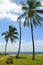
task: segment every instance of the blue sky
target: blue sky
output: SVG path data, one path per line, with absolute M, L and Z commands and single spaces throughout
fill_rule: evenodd
M 18 26 L 19 23 L 17 21 L 17 17 L 23 13 L 23 10 L 22 12 L 21 7 L 19 3 L 22 1 L 24 2 L 24 0 L 18 0 L 20 1 L 16 0 L 0 0 L 0 45 L 1 45 L 0 49 L 2 52 L 5 46 L 5 41 L 1 35 L 4 31 L 8 30 L 9 25 L 15 26 L 17 28 L 18 34 L 19 32 L 19 24 Z M 32 47 L 31 38 L 31 32 L 30 28 L 26 27 L 25 29 L 22 22 L 22 40 L 21 51 L 32 51 Z M 34 29 L 34 33 L 35 47 L 36 51 L 43 51 L 43 21 L 42 23 L 42 27 L 38 26 L 35 28 Z M 8 51 L 8 47 L 9 49 L 9 51 L 17 51 L 19 43 L 19 41 L 15 42 L 17 43 L 14 42 L 14 45 L 9 44 L 10 42 L 9 40 L 7 51 Z M 41 16 L 43 16 L 42 14 Z M 26 0 L 25 1 L 26 3 Z M 43 2 L 42 3 L 43 5 Z M 23 21 L 23 20 L 22 19 L 22 21 Z M 11 47 L 9 47 L 9 46 L 10 46 Z M 36 50 L 36 48 L 37 48 L 37 49 Z

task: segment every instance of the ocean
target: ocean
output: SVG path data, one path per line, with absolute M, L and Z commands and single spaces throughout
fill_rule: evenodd
M 20 52 L 20 54 L 32 54 L 32 52 Z M 8 54 L 17 54 L 17 52 L 5 52 Z M 35 54 L 43 54 L 43 52 L 35 52 Z M 0 52 L 0 54 L 4 54 L 4 52 Z

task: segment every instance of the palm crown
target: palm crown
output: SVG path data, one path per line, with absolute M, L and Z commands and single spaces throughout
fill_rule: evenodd
M 21 1 L 22 9 L 24 12 L 21 16 L 18 17 L 18 20 L 22 18 L 23 17 L 25 17 L 24 26 L 27 26 L 25 25 L 29 26 L 30 22 L 30 19 L 33 25 L 34 23 L 34 26 L 39 25 L 41 25 L 41 23 L 43 19 L 39 14 L 39 13 L 43 13 L 43 10 L 38 9 L 38 7 L 42 6 L 40 2 L 35 0 L 27 0 L 27 5 L 22 2 Z
M 17 30 L 14 26 L 13 28 L 10 24 L 9 29 L 9 30 L 3 33 L 2 32 L 2 36 L 4 36 L 4 38 L 8 44 L 8 41 L 10 38 L 11 42 L 15 41 L 15 39 L 18 39 L 18 35 L 17 37 L 18 33 Z

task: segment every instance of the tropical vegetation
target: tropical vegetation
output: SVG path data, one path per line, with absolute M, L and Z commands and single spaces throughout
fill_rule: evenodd
M 32 39 L 33 51 L 33 55 L 32 59 L 34 60 L 35 56 L 35 52 L 34 43 L 34 38 L 33 31 L 33 27 L 39 26 L 40 25 L 41 27 L 41 23 L 43 19 L 39 14 L 42 14 L 43 12 L 43 10 L 40 10 L 39 7 L 42 7 L 41 2 L 36 0 L 27 0 L 27 3 L 26 4 L 23 2 L 20 3 L 22 7 L 22 9 L 24 13 L 20 16 L 19 15 L 18 20 L 22 19 L 22 18 L 26 19 L 24 21 L 24 26 L 28 26 L 29 27 L 30 25 Z
M 14 40 L 15 41 L 17 38 L 18 40 L 18 33 L 16 28 L 10 25 L 9 24 L 9 28 L 8 31 L 2 33 L 2 37 L 3 35 L 6 42 L 5 49 L 5 55 L 6 53 L 7 45 L 9 40 L 10 40 L 12 44 Z

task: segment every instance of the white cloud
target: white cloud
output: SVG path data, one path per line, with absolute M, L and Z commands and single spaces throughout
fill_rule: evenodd
M 4 18 L 8 18 L 13 21 L 17 21 L 18 15 L 14 14 L 16 15 L 10 14 L 12 13 L 6 14 L 8 13 L 2 13 L 4 14 L 0 14 L 0 19 Z
M 43 2 L 40 3 L 43 5 Z
M 32 42 L 28 42 L 22 41 L 21 48 L 22 53 L 23 51 L 26 52 L 32 52 Z M 13 45 L 9 42 L 7 47 L 7 51 L 10 52 L 17 52 L 17 50 L 18 52 L 19 42 L 13 44 Z M 43 52 L 43 40 L 37 40 L 39 41 L 35 41 L 35 51 L 38 52 Z M 2 51 L 3 52 L 5 48 L 5 43 L 1 43 L 0 41 L 0 53 Z
M 17 21 L 17 19 L 19 15 L 18 16 L 17 13 L 21 14 L 24 12 L 21 10 L 21 5 L 17 5 L 17 4 L 12 2 L 9 0 L 0 0 L 0 19 L 4 18 L 8 18 L 13 21 Z M 43 2 L 40 3 L 43 5 Z M 42 7 L 39 8 L 42 9 Z M 24 19 L 21 20 L 24 21 Z M 15 13 L 17 14 L 12 14 Z M 14 12 L 12 13 L 10 12 Z
M 21 13 L 22 11 L 21 10 L 21 6 L 16 4 L 17 3 L 11 3 L 10 0 L 3 0 L 1 4 L 0 5 L 0 12 L 4 13 L 2 12 L 8 12 L 12 11 Z
M 12 14 L 11 11 L 15 13 L 20 13 L 21 14 L 22 13 L 21 6 L 16 4 L 17 3 L 13 3 L 9 0 L 0 0 L 0 4 L 1 2 L 0 7 L 0 19 L 3 18 L 10 18 L 12 20 L 16 21 L 18 16 L 17 14 Z

